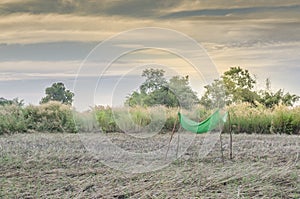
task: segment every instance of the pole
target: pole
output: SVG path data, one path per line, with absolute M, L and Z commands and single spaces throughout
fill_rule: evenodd
M 174 124 L 171 134 L 170 140 L 169 141 L 167 150 L 165 158 L 166 160 L 167 156 L 168 152 L 169 152 L 170 144 L 173 138 L 173 136 L 175 132 L 176 124 L 177 124 L 178 116 L 177 116 L 175 121 Z
M 230 134 L 230 142 L 229 143 L 230 153 L 229 156 L 230 154 L 230 159 L 234 158 L 233 157 L 232 150 L 232 135 L 231 122 L 230 113 L 228 110 L 228 119 L 229 129 L 228 127 Z

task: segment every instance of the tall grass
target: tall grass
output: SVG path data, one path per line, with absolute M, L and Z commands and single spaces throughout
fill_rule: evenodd
M 232 127 L 234 132 L 239 133 L 247 133 L 270 134 L 274 133 L 279 134 L 300 134 L 300 107 L 291 108 L 281 105 L 277 106 L 273 109 L 267 108 L 259 104 L 255 107 L 253 105 L 246 103 L 240 103 L 242 104 L 233 105 L 228 108 L 231 118 L 230 123 Z
M 172 131 L 175 124 L 175 130 L 178 130 L 180 126 L 177 115 L 178 110 L 191 119 L 199 122 L 207 118 L 214 110 L 208 110 L 201 106 L 196 106 L 190 110 L 180 110 L 176 108 L 168 108 L 163 106 L 149 107 L 133 107 L 135 108 L 125 107 L 113 108 L 106 106 L 97 106 L 91 110 L 81 113 L 72 110 L 72 107 L 56 102 L 49 102 L 49 103 L 37 106 L 30 105 L 25 107 L 14 105 L 10 105 L 0 106 L 0 134 L 7 134 L 38 131 L 39 132 L 68 132 L 72 133 L 81 132 L 102 131 L 107 133 L 112 132 L 142 132 L 146 133 L 157 132 L 168 132 Z M 235 133 L 278 134 L 300 134 L 300 107 L 292 108 L 280 105 L 272 109 L 267 108 L 259 104 L 255 106 L 245 103 L 233 105 L 226 107 L 230 115 L 230 119 L 225 126 L 224 132 L 228 132 L 228 127 L 230 124 Z

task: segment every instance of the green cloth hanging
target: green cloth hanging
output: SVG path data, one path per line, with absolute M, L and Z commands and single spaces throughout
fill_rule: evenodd
M 179 112 L 178 113 L 179 120 L 182 127 L 188 131 L 199 134 L 203 133 L 208 132 L 215 129 L 221 125 L 222 124 L 226 122 L 227 118 L 227 111 L 224 116 L 221 116 L 219 110 L 217 110 L 209 117 L 205 120 L 199 123 L 192 120 L 183 115 Z

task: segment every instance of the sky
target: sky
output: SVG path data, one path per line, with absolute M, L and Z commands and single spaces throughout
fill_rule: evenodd
M 216 71 L 220 75 L 231 67 L 239 66 L 250 71 L 257 79 L 257 89 L 262 89 L 266 78 L 270 78 L 273 91 L 283 88 L 284 91 L 300 95 L 300 2 L 296 0 L 230 0 L 226 1 L 216 0 L 180 0 L 174 1 L 130 0 L 0 0 L 0 96 L 9 99 L 17 97 L 24 100 L 26 104 L 37 104 L 44 95 L 45 88 L 56 82 L 63 82 L 67 88 L 75 93 L 75 104 L 80 109 L 84 109 L 95 104 L 111 104 L 120 105 L 129 93 L 137 89 L 142 80 L 141 76 L 142 70 L 149 67 L 166 69 L 166 76 L 179 75 L 185 76 L 189 75 L 192 88 L 201 95 L 204 85 L 210 82 L 208 71 L 211 70 L 213 77 L 217 77 Z M 199 50 L 192 51 L 186 43 L 181 40 L 184 36 L 187 40 L 199 44 Z M 205 65 L 206 69 L 196 64 L 195 59 L 202 59 L 201 65 Z M 155 27 L 162 32 L 152 32 L 150 27 Z M 102 57 L 102 61 L 92 58 L 97 56 Z

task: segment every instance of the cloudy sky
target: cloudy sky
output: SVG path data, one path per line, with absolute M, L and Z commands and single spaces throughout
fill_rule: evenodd
M 240 66 L 247 69 L 257 77 L 258 87 L 263 87 L 265 78 L 270 78 L 274 90 L 282 88 L 286 91 L 300 95 L 299 79 L 300 75 L 300 2 L 296 0 L 230 0 L 226 1 L 218 0 L 180 0 L 174 1 L 133 0 L 0 0 L 0 97 L 4 97 L 9 99 L 18 97 L 28 103 L 37 104 L 44 95 L 45 88 L 56 82 L 61 81 L 78 96 L 82 96 L 84 92 L 92 92 L 103 100 L 96 103 L 109 103 L 112 99 L 110 90 L 117 90 L 121 92 L 113 96 L 122 96 L 129 92 L 141 81 L 138 77 L 145 65 L 150 63 L 157 67 L 161 66 L 168 71 L 171 67 L 170 74 L 188 75 L 192 77 L 193 88 L 200 94 L 205 81 L 200 80 L 197 86 L 197 76 L 193 76 L 193 70 L 186 60 L 176 54 L 159 49 L 147 49 L 136 52 L 128 52 L 126 56 L 120 56 L 105 74 L 97 74 L 94 70 L 95 66 L 102 67 L 100 63 L 85 63 L 87 56 L 97 45 L 129 30 L 150 27 L 156 27 L 177 31 L 189 37 L 202 46 L 220 74 L 227 70 L 232 66 Z M 121 49 L 127 49 L 131 45 L 139 46 L 138 41 L 163 44 L 168 42 L 173 44 L 173 48 L 186 48 L 185 44 L 163 33 L 161 38 L 150 34 L 140 34 L 132 38 L 125 39 L 114 45 Z M 101 56 L 113 57 L 116 53 L 116 48 L 109 48 L 105 51 L 100 51 Z M 79 77 L 83 81 L 76 87 L 75 80 L 83 65 L 87 73 Z M 101 75 L 103 76 L 101 85 L 92 85 L 98 82 Z M 123 70 L 130 65 L 136 67 L 129 70 Z M 96 81 L 90 81 L 93 77 Z

